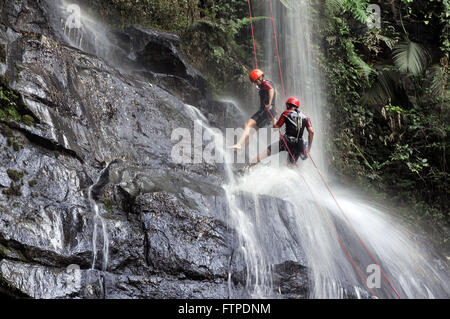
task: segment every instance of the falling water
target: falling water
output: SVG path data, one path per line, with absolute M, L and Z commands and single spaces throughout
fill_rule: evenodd
M 354 192 L 344 189 L 342 185 L 332 185 L 333 192 L 340 209 L 324 185 L 311 161 L 300 162 L 298 169 L 260 165 L 234 183 L 224 185 L 235 226 L 240 235 L 241 245 L 247 265 L 247 279 L 253 287 L 250 293 L 255 297 L 272 296 L 270 261 L 275 253 L 275 238 L 291 238 L 291 244 L 304 254 L 309 272 L 310 298 L 339 298 L 376 296 L 384 298 L 419 298 L 448 298 L 450 294 L 450 285 L 448 268 L 444 261 L 439 266 L 439 259 L 428 244 L 418 245 L 407 228 L 389 214 L 389 210 L 360 199 Z M 272 1 L 275 27 L 278 38 L 286 95 L 298 96 L 302 103 L 301 107 L 311 118 L 316 132 L 311 154 L 327 181 L 333 176 L 327 172 L 324 148 L 324 128 L 326 124 L 323 119 L 326 108 L 321 89 L 321 79 L 314 62 L 311 20 L 309 16 L 309 5 L 307 1 L 287 1 L 292 7 L 287 11 L 279 1 Z M 256 217 L 251 217 L 237 206 L 235 196 L 244 193 L 252 194 L 255 198 L 266 195 L 291 203 L 282 211 L 263 210 L 256 206 Z M 271 20 L 264 33 L 265 45 L 265 70 L 268 77 L 279 83 L 279 72 Z M 260 223 L 257 219 L 264 216 L 275 219 L 280 214 L 287 220 L 286 227 L 271 232 L 270 223 Z M 257 7 L 257 15 L 270 16 L 269 1 L 262 1 Z M 369 283 L 370 271 L 377 264 L 381 270 L 379 283 Z M 263 245 L 257 241 L 260 232 L 273 237 L 273 245 L 269 241 Z M 294 255 L 289 259 L 302 263 L 299 257 Z M 278 105 L 284 104 L 278 100 Z
M 104 175 L 107 171 L 108 173 L 109 165 L 100 172 L 100 173 L 98 178 L 96 182 L 89 187 L 88 192 L 88 198 L 90 205 L 91 209 L 94 213 L 93 219 L 94 223 L 93 236 L 92 234 L 93 258 L 91 269 L 95 269 L 97 258 L 97 248 L 98 224 L 100 224 L 102 228 L 103 242 L 103 246 L 102 251 L 103 259 L 102 270 L 106 270 L 108 265 L 109 247 L 109 240 L 108 236 L 107 227 L 104 218 L 100 214 L 99 210 L 99 206 L 94 198 L 94 189 L 103 183 L 101 181 L 105 179 Z
M 212 128 L 209 122 L 203 114 L 194 106 L 185 104 L 186 108 L 191 118 L 196 124 L 201 126 L 215 142 L 216 146 L 215 150 L 220 153 L 224 161 L 225 175 L 227 183 L 223 186 L 229 207 L 230 219 L 230 224 L 237 230 L 239 246 L 238 248 L 244 257 L 246 265 L 246 288 L 250 295 L 254 297 L 264 297 L 269 296 L 273 290 L 272 285 L 272 266 L 260 244 L 257 232 L 257 224 L 258 220 L 251 219 L 250 215 L 242 209 L 241 200 L 241 192 L 237 189 L 238 185 L 236 179 L 233 169 L 233 152 L 226 148 L 224 135 L 220 130 Z M 231 271 L 228 277 L 230 297 L 233 293 L 231 282 Z M 256 215 L 263 212 L 256 209 Z M 257 199 L 253 202 L 257 203 Z M 252 194 L 252 192 L 247 193 Z
M 87 14 L 77 3 L 77 1 L 57 0 L 45 0 L 48 12 L 48 16 L 55 28 L 55 30 L 69 44 L 86 52 L 102 58 L 106 61 L 110 62 L 118 60 L 117 56 L 118 52 L 123 53 L 122 49 L 114 44 L 109 37 L 110 36 L 109 29 L 106 27 L 95 18 Z M 120 68 L 120 64 L 115 66 Z

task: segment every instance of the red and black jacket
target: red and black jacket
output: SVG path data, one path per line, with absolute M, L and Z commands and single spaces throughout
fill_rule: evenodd
M 283 112 L 280 118 L 276 124 L 277 127 L 282 127 L 283 124 L 286 124 L 286 134 L 287 136 L 301 139 L 305 130 L 303 129 L 313 127 L 310 119 L 307 115 L 302 112 L 295 109 L 291 109 Z
M 267 80 L 263 80 L 261 84 L 261 85 L 258 86 L 259 90 L 260 102 L 260 110 L 266 110 L 266 106 L 269 102 L 269 91 L 274 88 L 274 86 L 272 82 Z M 276 91 L 275 93 L 272 102 L 271 108 L 275 106 L 276 95 Z

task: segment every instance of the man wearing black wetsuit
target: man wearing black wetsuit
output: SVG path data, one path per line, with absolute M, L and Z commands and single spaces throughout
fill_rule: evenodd
M 286 103 L 287 110 L 283 112 L 283 113 L 278 121 L 274 126 L 274 128 L 280 128 L 284 125 L 286 125 L 286 132 L 277 145 L 278 149 L 275 149 L 275 144 L 268 147 L 266 151 L 261 154 L 252 162 L 251 166 L 256 164 L 266 157 L 271 155 L 272 153 L 286 151 L 289 153 L 289 157 L 290 163 L 294 164 L 301 155 L 302 159 L 306 159 L 311 149 L 314 135 L 314 131 L 309 117 L 298 109 L 300 105 L 300 101 L 294 97 L 290 97 Z M 308 132 L 308 142 L 305 143 L 302 139 L 305 128 Z
M 263 78 L 264 72 L 258 69 L 254 69 L 250 74 L 250 79 L 252 82 L 257 84 L 259 91 L 260 103 L 260 107 L 258 111 L 249 119 L 245 125 L 243 134 L 239 140 L 235 145 L 231 146 L 231 148 L 236 149 L 241 149 L 243 142 L 246 146 L 249 142 L 249 137 L 252 129 L 257 129 L 265 126 L 270 123 L 277 116 L 275 106 L 276 93 L 274 87 L 273 83 Z

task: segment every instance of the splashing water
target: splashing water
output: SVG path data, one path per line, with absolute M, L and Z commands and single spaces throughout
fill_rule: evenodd
M 240 252 L 243 254 L 246 265 L 246 287 L 252 297 L 262 297 L 270 295 L 272 291 L 272 266 L 260 246 L 258 239 L 258 233 L 254 226 L 255 221 L 242 209 L 240 199 L 240 192 L 236 189 L 237 185 L 237 180 L 232 168 L 233 151 L 227 149 L 224 143 L 224 137 L 220 130 L 212 128 L 204 115 L 194 106 L 185 104 L 186 108 L 192 120 L 203 128 L 213 139 L 216 144 L 216 150 L 223 158 L 226 177 L 228 181 L 226 185 L 223 186 L 229 207 L 230 219 L 230 223 L 237 231 Z M 231 274 L 230 272 L 228 277 L 230 297 L 232 295 Z M 255 214 L 264 213 L 257 209 Z

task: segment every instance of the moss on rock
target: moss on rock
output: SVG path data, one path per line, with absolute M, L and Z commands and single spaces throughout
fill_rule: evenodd
M 17 182 L 23 178 L 25 174 L 24 171 L 20 171 L 12 169 L 8 169 L 7 172 L 7 174 L 12 181 Z

